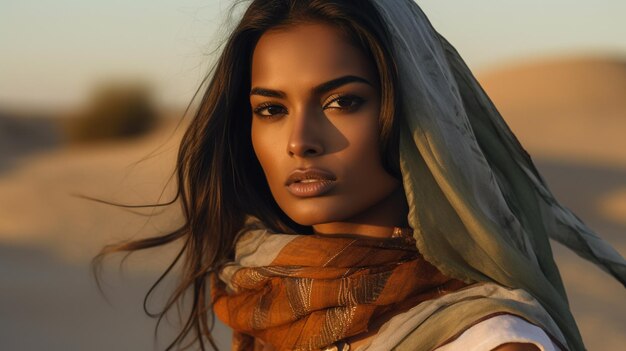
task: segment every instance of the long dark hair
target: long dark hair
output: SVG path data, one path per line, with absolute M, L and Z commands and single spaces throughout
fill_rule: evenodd
M 159 313 L 151 314 L 160 322 L 169 310 L 191 292 L 191 308 L 179 334 L 167 348 L 181 347 L 189 335 L 204 351 L 206 342 L 218 349 L 211 334 L 214 318 L 208 293 L 208 275 L 214 273 L 222 263 L 232 257 L 235 234 L 241 230 L 247 214 L 260 218 L 269 228 L 285 233 L 311 233 L 312 229 L 295 223 L 279 208 L 272 196 L 260 165 L 252 149 L 250 134 L 252 113 L 249 101 L 251 60 L 256 42 L 267 29 L 284 28 L 302 23 L 326 23 L 337 27 L 375 63 L 379 76 L 381 99 L 379 142 L 384 169 L 400 180 L 397 121 L 398 105 L 395 97 L 397 76 L 388 32 L 381 17 L 372 2 L 363 0 L 253 0 L 226 41 L 221 55 L 206 80 L 208 84 L 197 109 L 181 141 L 176 167 L 177 195 L 170 203 L 180 201 L 186 222 L 178 229 L 165 235 L 105 246 L 94 260 L 94 267 L 99 267 L 104 256 L 116 252 L 132 252 L 177 242 L 181 243 L 182 247 L 172 263 L 147 293 L 145 301 L 175 266 L 180 265 L 182 273 L 179 283 Z M 231 11 L 243 1 L 238 1 L 231 7 Z

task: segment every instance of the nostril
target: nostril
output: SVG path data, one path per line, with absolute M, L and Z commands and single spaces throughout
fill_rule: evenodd
M 313 156 L 317 154 L 318 153 L 317 150 L 313 149 L 308 149 L 304 151 L 305 156 Z
M 313 143 L 308 143 L 304 144 L 290 144 L 287 151 L 290 156 L 296 155 L 302 157 L 310 157 L 319 155 L 323 152 L 323 148 L 321 144 Z

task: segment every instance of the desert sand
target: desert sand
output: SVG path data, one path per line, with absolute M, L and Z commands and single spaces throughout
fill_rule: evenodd
M 152 334 L 155 321 L 145 316 L 141 308 L 143 295 L 172 257 L 174 249 L 161 249 L 131 256 L 122 270 L 118 271 L 119 258 L 112 258 L 105 267 L 105 291 L 108 301 L 99 294 L 89 271 L 89 261 L 105 243 L 163 233 L 181 224 L 180 213 L 176 205 L 155 212 L 153 217 L 139 216 L 117 207 L 88 201 L 71 195 L 77 193 L 117 202 L 137 204 L 169 201 L 173 193 L 172 183 L 168 184 L 182 130 L 174 131 L 174 123 L 167 123 L 147 136 L 133 140 L 82 147 L 58 147 L 32 154 L 0 170 L 0 348 L 10 350 L 160 350 L 176 329 L 166 323 L 155 345 Z M 515 65 L 488 72 L 479 72 L 478 77 L 558 198 L 624 255 L 626 251 L 626 76 L 626 62 L 611 58 L 555 58 L 548 60 Z M 554 254 L 568 291 L 571 306 L 589 350 L 617 350 L 626 345 L 626 290 L 606 273 L 573 254 L 554 241 Z M 222 325 L 216 331 L 221 345 L 228 345 L 230 334 Z M 151 306 L 156 307 L 174 281 L 169 281 Z M 150 215 L 151 209 L 139 211 Z
M 624 144 L 626 133 L 626 58 L 584 56 L 580 57 L 564 58 L 554 57 L 517 64 L 503 65 L 499 68 L 477 74 L 479 81 L 516 135 L 533 155 L 576 161 L 583 161 L 590 164 L 624 167 L 626 163 L 626 151 Z

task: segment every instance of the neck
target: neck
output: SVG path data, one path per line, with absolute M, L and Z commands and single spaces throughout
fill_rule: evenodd
M 343 221 L 331 222 L 313 225 L 314 234 L 328 235 L 339 234 L 350 234 L 378 238 L 392 237 L 394 227 L 408 227 L 407 217 L 408 211 L 408 206 L 403 187 L 399 186 L 392 194 L 375 205 L 362 212 L 355 216 Z

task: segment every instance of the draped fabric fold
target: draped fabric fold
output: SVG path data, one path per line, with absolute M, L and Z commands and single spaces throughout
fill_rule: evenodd
M 522 289 L 513 289 L 489 282 L 464 282 L 444 274 L 421 256 L 412 237 L 379 239 L 350 235 L 323 236 L 274 233 L 255 217 L 249 216 L 236 241 L 234 260 L 223 264 L 218 273 L 211 275 L 211 296 L 214 311 L 223 322 L 234 329 L 232 350 L 251 350 L 264 349 L 260 340 L 278 350 L 318 350 L 349 337 L 372 331 L 376 333 L 367 345 L 359 346 L 358 351 L 383 351 L 392 350 L 430 351 L 453 340 L 472 325 L 491 316 L 505 313 L 518 316 L 544 329 L 551 338 L 565 350 L 568 343 L 551 316 L 535 298 Z
M 401 106 L 400 159 L 404 185 L 410 209 L 409 218 L 420 253 L 444 273 L 465 281 L 490 281 L 514 288 L 522 288 L 538 299 L 554 319 L 565 335 L 572 350 L 584 350 L 583 342 L 569 307 L 566 292 L 552 254 L 549 238 L 553 238 L 614 277 L 626 286 L 626 261 L 614 248 L 598 236 L 573 213 L 554 198 L 532 161 L 452 45 L 437 33 L 417 4 L 410 0 L 375 0 L 376 4 L 391 34 L 398 72 L 400 88 L 398 96 Z
M 247 226 L 237 242 L 235 260 L 225 265 L 212 282 L 212 298 L 216 315 L 237 333 L 233 350 L 251 350 L 254 336 L 272 345 L 277 350 L 316 350 L 348 337 L 369 331 L 373 320 L 380 322 L 421 302 L 434 299 L 467 286 L 464 282 L 445 276 L 419 254 L 414 241 L 403 238 L 376 239 L 310 235 L 292 235 L 269 232 L 258 219 L 250 216 Z

